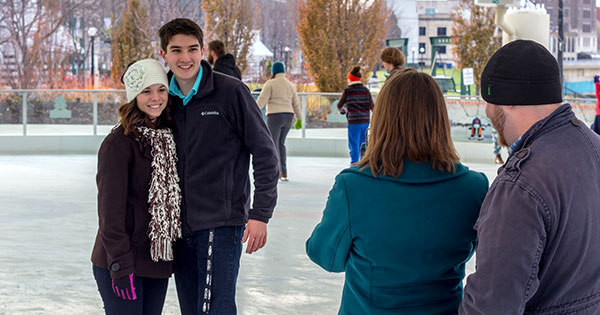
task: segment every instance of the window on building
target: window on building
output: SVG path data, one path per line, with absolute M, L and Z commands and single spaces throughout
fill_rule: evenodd
M 583 3 L 586 4 L 590 4 L 591 2 L 591 0 L 583 0 Z
M 437 50 L 439 54 L 446 54 L 446 46 L 437 46 Z
M 553 13 L 552 9 L 548 8 L 547 7 L 547 12 L 549 16 L 552 16 L 552 12 Z
M 446 27 L 438 27 L 437 30 L 437 35 L 440 36 L 446 36 Z
M 588 37 L 584 37 L 583 40 L 583 47 L 585 48 L 589 48 L 590 46 L 590 38 Z
M 564 29 L 563 30 L 564 32 L 568 32 L 569 30 L 569 24 L 567 23 L 566 22 L 563 26 Z
M 582 24 L 582 31 L 585 33 L 590 33 L 591 31 L 591 26 L 588 24 Z
M 591 11 L 587 10 L 583 10 L 583 17 L 584 19 L 588 19 L 591 18 Z
M 426 27 L 419 27 L 419 36 L 426 36 Z
M 419 43 L 419 54 L 425 54 L 426 52 L 426 43 Z
M 570 17 L 570 12 L 569 8 L 565 8 L 563 12 L 563 17 L 566 19 Z
M 426 8 L 425 10 L 425 14 L 427 14 L 432 15 L 436 13 L 436 10 L 433 8 Z

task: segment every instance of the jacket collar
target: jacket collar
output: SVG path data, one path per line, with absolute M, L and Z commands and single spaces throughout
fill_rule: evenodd
M 400 177 L 384 176 L 378 175 L 377 178 L 390 181 L 409 184 L 414 183 L 428 183 L 439 182 L 459 177 L 465 175 L 469 169 L 465 166 L 459 163 L 455 163 L 455 173 L 451 173 L 434 169 L 432 167 L 430 163 L 419 163 L 413 162 L 405 158 L 404 161 L 404 168 Z M 373 177 L 371 170 L 368 167 L 362 170 L 363 166 L 353 166 L 342 171 L 341 173 L 353 173 L 369 177 Z
M 512 152 L 517 152 L 521 149 L 528 146 L 538 138 L 547 133 L 563 125 L 570 123 L 574 119 L 576 119 L 570 104 L 566 103 L 559 107 L 547 117 L 539 121 L 529 128 L 520 138 L 521 139 L 515 147 Z
M 209 63 L 205 60 L 201 60 L 202 76 L 198 90 L 196 94 L 195 98 L 201 99 L 210 94 L 214 89 L 213 72 L 212 68 Z M 167 73 L 168 80 L 170 81 L 173 75 L 172 70 Z

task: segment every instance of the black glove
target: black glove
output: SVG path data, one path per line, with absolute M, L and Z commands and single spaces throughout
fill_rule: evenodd
M 126 276 L 112 280 L 112 288 L 114 293 L 119 297 L 125 300 L 136 300 L 137 298 L 135 291 L 134 282 L 134 274 L 132 273 Z

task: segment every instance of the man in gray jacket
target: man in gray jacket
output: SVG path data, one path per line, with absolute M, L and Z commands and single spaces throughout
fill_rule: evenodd
M 600 314 L 600 138 L 575 116 L 569 104 L 562 105 L 561 83 L 558 65 L 555 59 L 543 46 L 531 41 L 518 40 L 505 45 L 492 56 L 482 74 L 481 87 L 484 100 L 488 103 L 486 113 L 497 130 L 502 144 L 510 145 L 508 161 L 500 170 L 485 199 L 476 226 L 479 242 L 476 257 L 476 272 L 469 276 L 459 314 Z

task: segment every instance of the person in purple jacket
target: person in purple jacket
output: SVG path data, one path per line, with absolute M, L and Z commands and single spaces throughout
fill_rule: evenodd
M 557 61 L 546 48 L 532 41 L 518 40 L 503 46 L 491 57 L 483 72 L 481 80 L 482 96 L 487 103 L 486 112 L 497 131 L 501 144 L 509 147 L 509 156 L 505 165 L 501 167 L 485 198 L 477 223 L 478 245 L 476 256 L 476 272 L 468 277 L 463 301 L 458 314 L 600 314 L 600 179 L 600 137 L 576 118 L 570 104 L 562 104 L 561 79 Z

